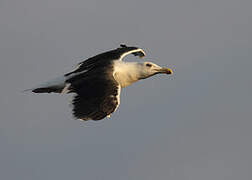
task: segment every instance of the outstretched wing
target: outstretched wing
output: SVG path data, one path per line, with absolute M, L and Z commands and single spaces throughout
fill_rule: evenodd
M 108 72 L 106 68 L 97 68 L 83 74 L 81 74 L 68 80 L 68 83 L 70 83 L 70 92 L 75 92 L 76 94 L 72 102 L 73 106 L 73 114 L 75 118 L 80 119 L 85 121 L 90 120 L 100 120 L 108 116 L 112 113 L 118 108 L 120 101 L 120 91 L 121 87 L 119 85 L 112 76 L 112 72 Z
M 78 64 L 77 68 L 73 71 L 69 73 L 65 74 L 65 76 L 70 76 L 68 75 L 74 74 L 85 71 L 101 66 L 106 66 L 106 65 L 111 63 L 111 61 L 117 60 L 121 60 L 126 56 L 129 54 L 132 54 L 141 58 L 145 56 L 145 52 L 141 49 L 137 47 L 129 47 L 125 45 L 120 45 L 121 47 L 116 49 L 99 54 L 84 61 Z
M 113 76 L 114 66 L 113 68 L 114 63 L 113 62 L 117 60 L 122 60 L 126 55 L 131 54 L 141 57 L 146 56 L 143 50 L 139 48 L 135 47 L 128 47 L 125 45 L 121 45 L 121 47 L 95 56 L 88 59 L 80 63 L 77 69 L 67 74 L 65 74 L 67 87 L 62 92 L 72 92 L 77 93 L 73 100 L 73 114 L 77 119 L 88 120 L 100 120 L 108 116 L 112 113 L 118 108 L 120 101 L 120 93 L 121 87 L 116 81 Z

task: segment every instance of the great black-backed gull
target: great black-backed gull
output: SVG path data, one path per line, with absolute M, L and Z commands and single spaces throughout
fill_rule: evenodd
M 141 79 L 144 79 L 157 74 L 163 73 L 171 75 L 173 73 L 171 69 L 161 67 L 151 62 L 124 62 L 122 61 L 125 56 L 132 54 L 141 58 L 145 56 L 145 52 L 141 49 L 137 47 L 129 47 L 121 44 L 119 48 L 94 56 L 78 64 L 77 68 L 71 72 L 64 75 L 64 76 L 40 85 L 30 90 L 35 93 L 76 93 L 72 102 L 73 106 L 73 114 L 75 118 L 86 121 L 89 120 L 100 120 L 111 115 L 118 107 L 120 103 L 120 95 L 121 89 Z

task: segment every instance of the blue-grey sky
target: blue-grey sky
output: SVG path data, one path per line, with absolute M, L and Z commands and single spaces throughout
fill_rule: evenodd
M 169 1 L 159 0 L 129 0 L 125 1 L 111 0 L 71 0 L 0 0 L 0 80 L 1 84 L 0 103 L 0 179 L 13 180 L 77 179 L 102 180 L 165 180 L 169 179 L 178 180 L 235 180 L 239 179 L 248 180 L 252 178 L 252 98 L 251 94 L 252 84 L 252 19 L 252 0 L 173 0 Z M 174 80 L 162 75 L 150 78 L 123 89 L 120 108 L 109 119 L 97 122 L 81 123 L 72 119 L 71 110 L 69 106 L 70 96 L 53 94 L 39 94 L 22 93 L 21 91 L 70 71 L 80 61 L 78 57 L 88 57 L 117 47 L 121 43 L 142 47 L 147 53 L 146 61 L 152 61 L 163 66 L 170 64 L 176 66 L 176 74 Z M 127 60 L 134 61 L 136 57 L 132 56 Z

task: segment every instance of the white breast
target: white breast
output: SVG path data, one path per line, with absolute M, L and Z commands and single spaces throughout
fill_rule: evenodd
M 114 71 L 113 75 L 115 79 L 120 85 L 123 88 L 130 85 L 135 82 L 139 80 L 139 76 L 138 65 L 136 62 L 131 62 L 115 61 L 114 64 Z

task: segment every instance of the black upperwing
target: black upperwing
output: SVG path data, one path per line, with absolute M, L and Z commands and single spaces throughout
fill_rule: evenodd
M 137 47 L 129 47 L 125 45 L 121 44 L 119 48 L 109 51 L 99 54 L 88 59 L 78 64 L 78 68 L 75 70 L 69 73 L 65 74 L 65 76 L 66 76 L 84 71 L 86 71 L 96 67 L 110 65 L 112 61 L 117 60 L 122 60 L 123 58 L 124 57 L 129 54 L 132 54 L 139 57 L 144 57 L 145 55 L 144 51 L 141 49 Z
M 73 114 L 75 118 L 85 120 L 83 121 L 90 120 L 100 120 L 108 116 L 116 110 L 119 105 L 120 92 L 119 88 L 119 84 L 114 80 L 113 75 L 113 66 L 108 67 L 100 67 L 89 70 L 88 72 L 82 73 L 67 80 L 67 83 L 71 84 L 69 91 L 72 92 L 77 93 L 72 102 L 73 106 Z
M 126 55 L 131 54 L 141 57 L 146 56 L 143 50 L 136 47 L 128 47 L 122 44 L 121 47 L 95 56 L 88 59 L 80 63 L 78 68 L 74 71 L 73 71 L 65 75 L 70 77 L 66 79 L 66 84 L 70 84 L 69 88 L 69 92 L 73 92 L 77 94 L 73 100 L 73 114 L 75 118 L 85 120 L 100 120 L 108 116 L 116 110 L 119 105 L 120 87 L 116 81 L 113 76 L 114 67 L 113 66 L 113 60 L 122 60 Z

